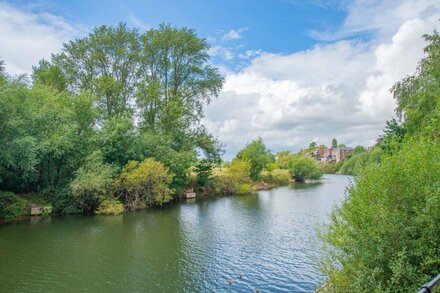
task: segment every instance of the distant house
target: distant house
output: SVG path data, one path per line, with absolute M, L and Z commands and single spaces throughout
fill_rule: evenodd
M 344 160 L 347 156 L 352 154 L 354 150 L 352 147 L 341 147 L 333 150 L 333 155 L 335 158 L 336 162 L 340 162 Z

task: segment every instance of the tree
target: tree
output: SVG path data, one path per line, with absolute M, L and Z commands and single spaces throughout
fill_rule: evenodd
M 168 202 L 172 199 L 173 190 L 168 186 L 171 184 L 173 175 L 163 164 L 151 158 L 149 158 L 141 162 L 129 161 L 117 178 L 115 182 L 115 186 L 121 193 L 126 210 L 134 210 L 156 205 L 161 205 Z
M 261 171 L 265 168 L 268 163 L 274 162 L 274 157 L 266 147 L 262 139 L 258 138 L 250 143 L 236 155 L 236 158 L 240 160 L 249 162 L 251 165 L 251 176 L 252 180 L 256 181 L 260 179 Z
M 382 135 L 380 135 L 377 141 L 377 145 L 383 150 L 388 153 L 394 152 L 399 146 L 403 142 L 406 131 L 404 127 L 394 119 L 386 121 L 386 125 Z
M 338 139 L 334 138 L 332 140 L 332 148 L 335 149 L 337 148 L 338 144 L 337 140 Z
M 440 220 L 440 194 L 438 190 L 438 182 L 440 182 L 440 146 L 437 141 L 415 140 L 406 144 L 396 154 L 384 157 L 382 163 L 368 165 L 361 173 L 349 190 L 347 200 L 333 212 L 330 224 L 321 236 L 328 246 L 327 257 L 323 263 L 324 272 L 329 276 L 326 287 L 332 292 L 408 292 L 417 291 L 420 286 L 438 274 L 440 249 L 440 233 L 438 224 Z
M 420 61 L 416 73 L 405 78 L 395 84 L 391 90 L 397 103 L 396 112 L 400 118 L 404 120 L 403 126 L 409 134 L 414 135 L 421 132 L 434 137 L 440 137 L 440 86 L 440 33 L 436 31 L 431 35 L 424 35 L 423 37 L 428 44 L 424 49 L 426 57 Z
M 46 60 L 43 59 L 39 61 L 39 66 L 33 66 L 33 71 L 32 78 L 34 86 L 45 86 L 50 87 L 58 91 L 66 91 L 68 88 L 68 83 L 67 79 L 62 70 L 59 66 L 52 64 Z
M 374 164 L 379 164 L 384 154 L 381 148 L 375 146 L 373 149 L 366 151 L 355 151 L 352 156 L 344 160 L 340 168 L 340 172 L 343 174 L 354 175 L 359 175 L 364 168 L 369 165 Z
M 132 119 L 126 116 L 119 117 L 112 117 L 107 119 L 98 134 L 98 140 L 105 162 L 116 165 L 120 169 L 127 164 L 129 160 L 137 159 L 138 155 L 136 153 L 136 135 Z
M 204 187 L 208 185 L 213 179 L 212 174 L 213 170 L 213 166 L 212 163 L 207 160 L 204 159 L 199 161 L 197 165 L 195 166 L 196 178 L 198 186 Z
M 276 154 L 276 163 L 278 168 L 283 169 L 288 169 L 289 167 L 289 163 L 291 160 L 293 156 L 293 154 L 289 151 L 282 151 Z
M 338 143 L 338 148 L 344 148 L 347 146 L 345 144 L 341 143 L 339 145 Z
M 360 145 L 359 145 L 355 147 L 353 153 L 354 155 L 362 153 L 366 151 L 365 147 L 364 147 Z
M 314 159 L 301 154 L 296 154 L 298 155 L 293 156 L 289 164 L 290 170 L 293 178 L 298 182 L 303 182 L 307 179 L 318 180 L 322 175 L 322 171 L 319 167 Z
M 223 78 L 216 69 L 209 64 L 208 45 L 205 39 L 199 39 L 193 30 L 185 28 L 180 29 L 163 24 L 157 29 L 151 29 L 140 37 L 142 49 L 141 70 L 142 77 L 140 90 L 137 96 L 137 103 L 142 112 L 143 124 L 154 129 L 159 121 L 166 127 L 179 122 L 176 126 L 188 123 L 198 123 L 203 116 L 203 105 L 210 102 L 211 98 L 218 95 L 223 83 Z M 178 118 L 173 115 L 177 112 L 180 114 Z M 181 125 L 185 128 L 189 125 Z
M 140 52 L 137 30 L 127 28 L 126 24 L 120 23 L 117 27 L 112 27 L 104 25 L 96 28 L 86 37 L 69 42 L 63 45 L 63 53 L 53 56 L 52 61 L 56 66 L 62 70 L 62 74 L 66 77 L 70 90 L 78 93 L 82 90 L 89 90 L 94 96 L 98 97 L 98 104 L 102 112 L 104 118 L 114 116 L 118 116 L 129 110 L 130 106 L 129 102 L 133 97 L 136 87 L 137 78 L 139 74 L 139 64 Z

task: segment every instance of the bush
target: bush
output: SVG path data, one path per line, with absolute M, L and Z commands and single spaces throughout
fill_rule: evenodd
M 17 196 L 11 192 L 0 192 L 0 220 L 11 220 L 25 215 L 27 206 L 27 201 Z
M 250 177 L 251 171 L 251 166 L 250 162 L 235 159 L 228 165 L 229 167 L 225 169 L 225 172 L 218 176 L 216 179 L 217 192 L 224 194 L 245 194 L 253 192 L 252 181 Z
M 99 153 L 95 153 L 87 159 L 85 165 L 76 171 L 74 180 L 70 183 L 71 190 L 77 206 L 83 213 L 93 213 L 100 205 L 104 199 L 112 196 L 112 179 L 114 171 L 113 167 L 107 164 L 104 164 Z
M 162 205 L 168 202 L 172 199 L 173 189 L 169 188 L 173 180 L 173 174 L 161 163 L 151 158 L 150 158 L 140 163 L 136 161 L 129 161 L 118 177 L 115 182 L 116 187 L 121 191 L 126 209 L 131 210 L 141 209 L 153 205 Z
M 329 276 L 327 287 L 333 292 L 416 292 L 419 287 L 438 274 L 440 267 L 440 147 L 440 142 L 429 142 L 419 141 L 404 144 L 399 152 L 394 155 L 384 157 L 380 164 L 370 164 L 360 174 L 355 183 L 349 190 L 348 197 L 341 207 L 333 212 L 329 226 L 322 236 L 328 247 L 328 258 L 323 261 L 323 272 Z
M 237 195 L 240 195 L 252 193 L 254 191 L 252 185 L 248 183 L 234 183 L 233 186 L 233 193 Z
M 292 157 L 291 161 L 289 163 L 290 169 L 292 176 L 295 180 L 295 181 L 302 182 L 308 179 L 316 180 L 322 178 L 322 170 L 318 167 L 317 163 L 314 158 L 307 157 L 304 155 L 299 154 Z
M 124 212 L 124 208 L 122 203 L 114 199 L 104 199 L 101 203 L 97 210 L 95 212 L 96 214 L 109 215 L 115 215 L 120 214 Z
M 324 174 L 335 174 L 335 173 L 339 172 L 341 166 L 341 162 L 337 163 L 331 162 L 322 162 L 318 163 L 318 165 L 321 169 Z M 345 161 L 349 160 L 346 157 Z
M 263 174 L 262 175 L 262 181 L 266 182 L 270 184 L 279 185 L 285 185 L 289 184 L 290 180 L 290 176 L 288 173 L 284 173 L 278 172 L 282 170 L 274 170 L 274 171 Z
M 364 152 L 352 155 L 351 157 L 344 160 L 340 169 L 341 174 L 353 175 L 358 175 L 367 165 L 375 163 L 379 163 L 384 153 L 381 148 L 376 147 L 371 150 Z
M 52 207 L 52 213 L 55 214 L 65 215 L 66 214 L 75 214 L 81 211 L 77 208 L 77 204 L 74 196 L 73 196 L 71 188 L 66 187 L 64 188 L 48 188 L 37 194 L 37 198 L 41 199 L 44 202 L 48 202 Z

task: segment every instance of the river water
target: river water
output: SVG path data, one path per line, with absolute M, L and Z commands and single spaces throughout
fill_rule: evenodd
M 257 289 L 261 292 L 311 292 L 324 282 L 318 267 L 321 250 L 315 233 L 318 225 L 326 221 L 329 213 L 344 197 L 344 190 L 352 178 L 340 175 L 326 175 L 320 183 L 299 184 L 259 192 L 254 195 L 209 198 L 116 216 L 72 216 L 19 222 L 0 226 L 0 292 L 253 292 Z

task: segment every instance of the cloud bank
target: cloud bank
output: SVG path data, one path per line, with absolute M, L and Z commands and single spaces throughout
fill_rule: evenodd
M 6 61 L 6 71 L 13 74 L 22 74 L 31 72 L 32 66 L 38 64 L 38 61 L 43 58 L 49 58 L 52 53 L 59 52 L 63 43 L 68 41 L 76 36 L 82 31 L 80 27 L 73 25 L 64 19 L 49 13 L 37 13 L 24 9 L 19 9 L 9 4 L 0 2 L 0 34 L 1 38 L 0 53 L 0 58 Z
M 424 41 L 421 35 L 432 33 L 435 28 L 439 26 L 440 4 L 434 1 L 355 1 L 347 6 L 348 16 L 339 31 L 331 32 L 313 33 L 327 42 L 319 43 L 309 50 L 288 54 L 276 54 L 261 52 L 252 59 L 249 65 L 238 72 L 227 71 L 225 86 L 218 99 L 208 106 L 205 122 L 208 128 L 226 144 L 226 158 L 229 159 L 249 141 L 260 136 L 273 151 L 277 151 L 286 149 L 295 151 L 305 147 L 313 140 L 328 145 L 333 137 L 348 145 L 372 145 L 382 130 L 386 121 L 394 116 L 395 103 L 389 90 L 395 82 L 415 71 L 418 62 L 423 56 Z M 355 38 L 359 33 L 368 34 L 369 38 Z

